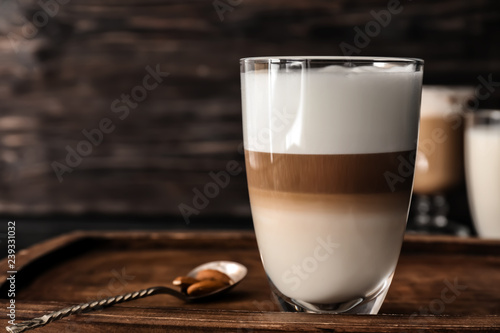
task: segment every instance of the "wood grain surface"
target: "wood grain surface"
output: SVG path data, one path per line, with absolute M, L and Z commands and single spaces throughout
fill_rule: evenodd
M 340 43 L 354 44 L 357 28 L 364 30 L 367 24 L 374 21 L 374 14 L 388 9 L 387 0 L 312 1 L 216 0 L 231 6 L 219 17 L 212 0 L 127 0 L 61 1 L 53 15 L 47 15 L 37 0 L 2 1 L 0 11 L 0 189 L 0 213 L 29 215 L 97 213 L 118 214 L 167 214 L 182 218 L 178 207 L 181 203 L 192 204 L 195 189 L 202 189 L 211 180 L 209 173 L 223 171 L 231 160 L 243 167 L 243 157 L 239 148 L 242 139 L 238 59 L 245 56 L 270 55 L 342 55 Z M 495 0 L 420 0 L 401 2 L 402 10 L 360 49 L 359 55 L 404 56 L 425 58 L 425 83 L 479 85 L 479 76 L 500 82 L 499 3 Z M 204 208 L 192 217 L 218 214 L 247 217 L 250 213 L 243 170 Z M 80 141 L 86 139 L 82 131 L 96 129 L 103 118 L 111 119 L 115 128 L 70 172 L 64 173 L 60 183 L 52 167 L 53 161 L 66 165 L 67 146 L 75 149 Z M 113 102 L 143 83 L 147 66 L 157 67 L 170 74 L 123 118 L 124 111 L 113 112 Z M 491 96 L 480 101 L 483 106 L 498 106 L 500 90 L 494 87 Z M 42 24 L 30 32 L 36 17 Z M 44 25 L 43 15 L 49 16 Z
M 500 330 L 500 289 L 498 284 L 500 261 L 500 242 L 437 236 L 406 236 L 402 252 L 392 285 L 379 315 L 369 316 L 297 314 L 279 312 L 270 292 L 260 260 L 253 233 L 245 232 L 168 233 L 164 232 L 81 232 L 60 237 L 23 251 L 18 258 L 16 305 L 18 321 L 31 318 L 70 305 L 158 285 L 169 285 L 171 280 L 203 262 L 222 259 L 239 261 L 249 267 L 249 274 L 245 280 L 227 295 L 211 302 L 185 304 L 181 301 L 165 295 L 159 295 L 123 304 L 102 311 L 70 317 L 41 328 L 39 332 L 55 332 L 53 330 L 111 332 L 153 332 L 167 329 L 174 332 L 195 331 L 257 332 L 276 331 L 400 332 L 492 332 Z M 3 308 L 7 303 L 5 282 L 0 288 L 0 304 Z M 6 272 L 6 260 L 0 262 L 0 272 Z M 0 318 L 0 324 L 6 324 L 6 319 Z

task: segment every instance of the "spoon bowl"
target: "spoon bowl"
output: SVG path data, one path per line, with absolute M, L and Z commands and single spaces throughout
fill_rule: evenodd
M 213 292 L 198 296 L 187 296 L 187 301 L 194 301 L 209 298 L 213 298 L 216 294 L 217 296 L 228 291 L 233 288 L 243 280 L 247 274 L 248 270 L 245 266 L 239 263 L 230 261 L 212 261 L 214 262 L 209 262 L 196 267 L 187 274 L 187 276 L 195 278 L 198 273 L 203 270 L 211 269 L 219 271 L 225 274 L 230 278 L 232 283 L 224 287 L 214 291 Z
M 222 288 L 218 289 L 206 294 L 198 296 L 187 296 L 187 301 L 195 301 L 203 299 L 214 298 L 214 296 L 218 296 L 228 291 L 233 288 L 238 284 L 244 279 L 248 272 L 247 268 L 241 264 L 237 262 L 233 261 L 228 261 L 221 260 L 215 261 L 208 262 L 197 267 L 192 270 L 186 275 L 193 278 L 201 271 L 208 269 L 213 269 L 217 271 L 221 272 L 227 275 L 231 280 L 230 284 Z

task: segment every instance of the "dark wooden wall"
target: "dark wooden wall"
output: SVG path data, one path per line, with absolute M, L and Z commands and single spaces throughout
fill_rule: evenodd
M 371 11 L 387 10 L 391 1 L 381 0 L 265 0 L 66 0 L 48 9 L 50 16 L 33 0 L 0 2 L 0 132 L 0 214 L 35 215 L 95 213 L 121 214 L 173 215 L 180 218 L 179 205 L 193 206 L 194 189 L 202 189 L 211 179 L 209 173 L 224 170 L 234 161 L 236 170 L 244 163 L 239 149 L 241 141 L 239 70 L 238 59 L 245 56 L 272 55 L 342 55 L 341 42 L 355 46 L 356 26 L 363 31 L 367 23 L 374 20 Z M 500 8 L 498 0 L 402 0 L 400 13 L 391 15 L 391 22 L 352 55 L 410 56 L 426 59 L 425 83 L 480 85 L 479 76 L 500 81 Z M 244 171 L 230 177 L 230 183 L 191 217 L 219 215 L 249 216 L 249 208 Z M 60 182 L 53 169 L 54 161 L 66 165 L 66 146 L 74 147 L 85 138 L 81 131 L 97 128 L 104 117 L 115 127 L 71 172 L 64 173 Z M 125 116 L 125 111 L 113 112 L 113 101 L 142 85 L 148 66 L 168 73 L 156 89 L 147 92 L 147 97 Z M 491 97 L 481 101 L 481 106 L 500 106 L 499 86 Z M 34 22 L 40 27 L 30 31 Z

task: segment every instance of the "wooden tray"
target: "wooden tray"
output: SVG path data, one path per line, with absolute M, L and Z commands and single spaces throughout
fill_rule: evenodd
M 222 259 L 240 261 L 249 268 L 249 276 L 230 293 L 218 300 L 208 303 L 185 304 L 167 295 L 160 295 L 123 304 L 101 311 L 69 317 L 40 328 L 38 332 L 171 332 L 222 332 L 329 331 L 342 332 L 500 332 L 500 242 L 437 236 L 407 236 L 392 285 L 379 315 L 335 315 L 279 312 L 272 298 L 260 260 L 253 232 L 215 232 L 199 233 L 145 232 L 75 232 L 34 246 L 17 254 L 16 299 L 16 322 L 42 315 L 69 305 L 158 285 L 168 285 L 175 276 L 186 273 L 193 267 L 203 262 Z M 6 297 L 7 284 L 0 285 L 0 307 L 5 309 L 9 301 Z M 0 262 L 1 282 L 6 280 L 7 263 L 5 259 Z M 6 316 L 2 315 L 0 325 L 7 326 Z

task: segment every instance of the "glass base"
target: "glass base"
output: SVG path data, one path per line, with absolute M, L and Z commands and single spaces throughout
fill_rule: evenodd
M 269 280 L 274 297 L 282 311 L 289 312 L 327 313 L 336 314 L 344 313 L 347 314 L 377 314 L 388 292 L 393 277 L 392 273 L 378 289 L 367 296 L 340 303 L 328 304 L 318 304 L 310 303 L 290 298 L 282 294 L 274 285 L 271 280 Z

